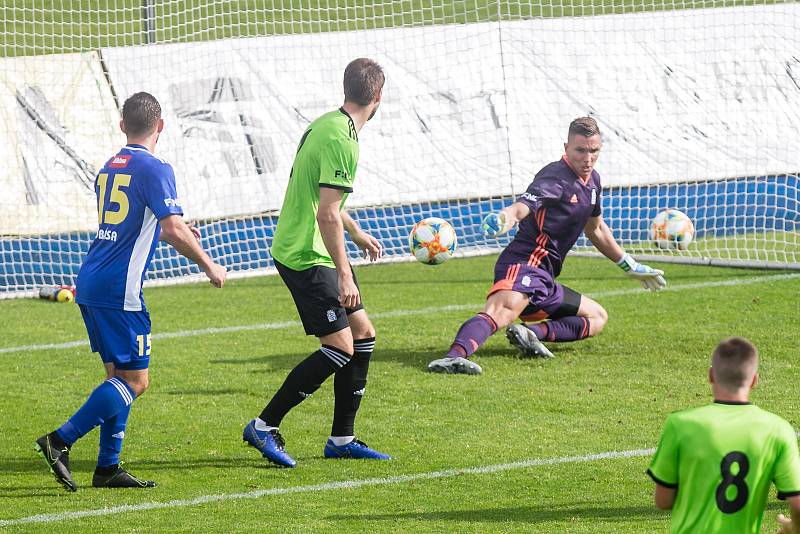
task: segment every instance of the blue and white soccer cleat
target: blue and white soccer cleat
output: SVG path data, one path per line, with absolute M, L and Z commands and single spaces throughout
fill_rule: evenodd
M 276 429 L 268 431 L 263 431 L 255 429 L 255 418 L 245 426 L 242 437 L 244 442 L 260 451 L 263 457 L 275 464 L 283 467 L 292 468 L 296 466 L 296 462 L 291 456 L 287 454 L 284 447 L 285 443 L 281 435 Z
M 324 450 L 324 457 L 336 459 L 364 459 L 387 460 L 391 459 L 391 456 L 381 453 L 369 447 L 361 441 L 356 439 L 342 446 L 337 446 L 329 439 L 326 444 Z

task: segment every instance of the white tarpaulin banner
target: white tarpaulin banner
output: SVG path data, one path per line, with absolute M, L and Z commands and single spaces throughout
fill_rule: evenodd
M 796 135 L 800 118 L 800 4 L 777 4 L 767 6 L 661 12 L 568 19 L 535 20 L 505 24 L 503 33 L 509 94 L 512 151 L 515 166 L 535 170 L 562 147 L 567 123 L 573 117 L 591 112 L 600 123 L 605 145 L 598 167 L 606 184 L 625 185 L 791 173 L 800 171 L 800 136 Z
M 93 185 L 95 174 L 109 156 L 110 147 L 125 141 L 118 128 L 119 115 L 96 53 L 90 53 L 11 58 L 0 58 L 0 72 L 4 83 L 0 87 L 0 230 L 0 234 L 31 234 L 65 232 L 89 228 L 97 225 L 96 202 Z
M 119 95 L 145 90 L 160 98 L 167 124 L 159 145 L 160 154 L 175 166 L 179 191 L 188 216 L 215 217 L 279 209 L 299 139 L 312 119 L 341 105 L 343 69 L 351 59 L 363 56 L 374 58 L 384 66 L 388 80 L 381 109 L 360 135 L 361 153 L 356 189 L 347 205 L 394 204 L 437 198 L 456 198 L 465 196 L 463 176 L 486 185 L 486 190 L 465 192 L 485 195 L 509 190 L 508 169 L 496 166 L 498 149 L 505 155 L 505 129 L 497 127 L 491 100 L 502 100 L 503 81 L 495 26 L 478 25 L 271 37 L 108 50 L 104 51 L 111 77 Z M 470 50 L 452 50 L 458 57 L 449 56 L 446 44 L 454 40 L 471 44 Z
M 173 165 L 187 217 L 216 218 L 279 210 L 299 137 L 313 118 L 340 105 L 343 67 L 354 57 L 372 57 L 383 65 L 388 78 L 380 111 L 360 134 L 361 156 L 355 188 L 347 206 L 407 203 L 519 193 L 541 166 L 560 157 L 568 123 L 577 116 L 593 114 L 602 126 L 605 148 L 598 166 L 606 185 L 646 184 L 800 171 L 800 65 L 797 32 L 800 21 L 800 4 L 777 5 L 648 13 L 263 37 L 102 50 L 111 84 L 121 99 L 139 90 L 153 93 L 162 104 L 166 126 L 156 151 Z M 60 221 L 47 226 L 38 207 L 30 204 L 30 182 L 49 208 L 48 194 L 83 198 L 86 186 L 73 176 L 87 174 L 74 156 L 97 167 L 122 144 L 106 79 L 93 54 L 4 59 L 0 72 L 11 73 L 3 87 L 0 129 L 10 140 L 0 142 L 0 156 L 8 162 L 0 180 L 24 215 L 2 220 L 2 233 L 90 228 L 95 219 L 93 202 L 71 203 L 87 213 L 47 213 Z M 61 133 L 55 138 L 18 101 L 21 93 L 29 100 L 46 99 L 50 116 L 44 126 Z M 44 70 L 61 72 L 59 80 L 45 83 Z

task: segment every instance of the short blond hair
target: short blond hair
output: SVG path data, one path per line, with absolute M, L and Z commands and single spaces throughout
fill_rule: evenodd
M 719 343 L 712 355 L 712 367 L 715 382 L 725 390 L 735 391 L 748 386 L 758 368 L 758 352 L 753 343 L 742 337 L 730 337 Z

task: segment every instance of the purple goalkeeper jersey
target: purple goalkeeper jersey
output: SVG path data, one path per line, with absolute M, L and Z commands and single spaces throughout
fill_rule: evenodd
M 497 259 L 497 264 L 525 263 L 548 272 L 555 278 L 560 274 L 564 259 L 579 237 L 589 218 L 601 215 L 601 186 L 599 174 L 594 170 L 585 182 L 574 172 L 564 156 L 561 160 L 548 164 L 537 173 L 527 190 L 516 200 L 530 207 L 530 214 L 520 221 L 517 234 Z

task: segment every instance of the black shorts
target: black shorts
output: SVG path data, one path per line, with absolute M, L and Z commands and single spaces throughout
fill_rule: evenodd
M 360 302 L 356 308 L 343 308 L 339 302 L 339 295 L 338 274 L 336 269 L 325 266 L 317 266 L 301 271 L 295 271 L 275 261 L 275 265 L 279 274 L 290 291 L 294 300 L 306 334 L 321 337 L 349 327 L 347 316 L 364 308 Z M 356 277 L 353 271 L 353 279 L 360 292 Z

